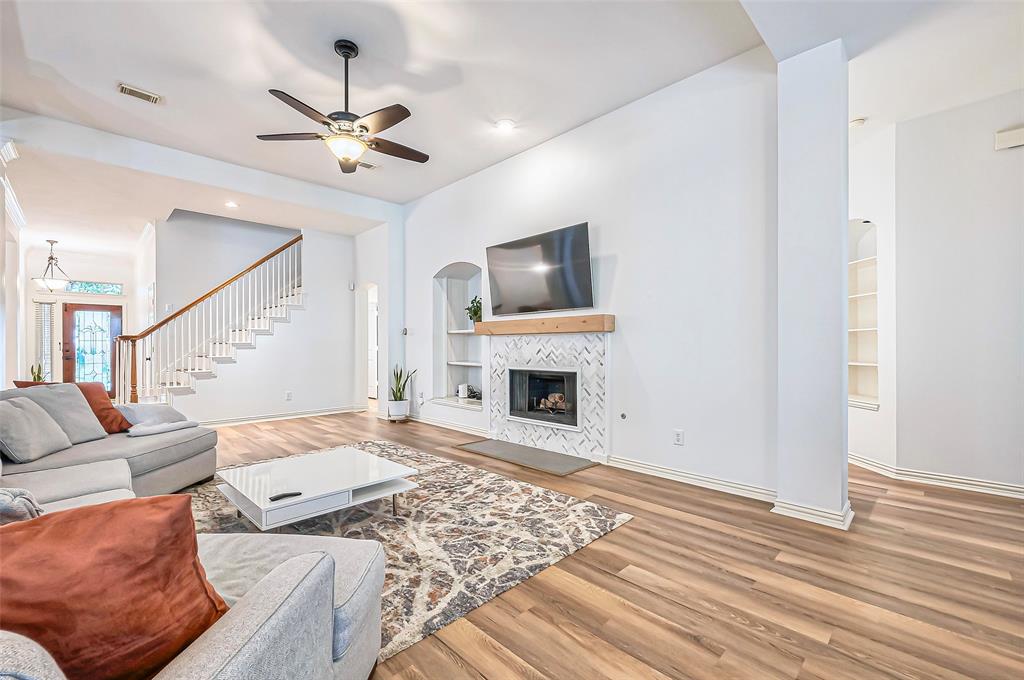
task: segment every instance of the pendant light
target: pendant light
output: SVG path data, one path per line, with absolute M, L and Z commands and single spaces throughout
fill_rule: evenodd
M 58 260 L 54 253 L 54 245 L 58 242 L 55 240 L 46 240 L 50 245 L 50 252 L 47 260 L 47 264 L 42 276 L 31 279 L 39 286 L 46 289 L 50 292 L 54 292 L 60 290 L 64 290 L 70 282 L 70 280 L 66 273 L 59 267 Z M 63 278 L 57 276 L 58 271 Z

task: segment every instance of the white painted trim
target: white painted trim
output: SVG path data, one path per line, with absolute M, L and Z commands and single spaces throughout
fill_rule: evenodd
M 841 513 L 811 506 L 802 505 L 776 500 L 771 512 L 777 514 L 815 523 L 845 531 L 849 529 L 853 519 L 854 514 L 848 500 Z
M 232 418 L 216 420 L 200 421 L 200 425 L 213 427 L 220 426 L 245 424 L 270 421 L 338 414 L 365 411 L 366 407 L 341 407 L 301 411 L 294 412 Z
M 4 188 L 4 207 L 14 226 L 14 233 L 17 234 L 27 226 L 27 222 L 19 202 L 12 186 L 4 174 L 0 179 Z
M 1019 499 L 1024 499 L 1024 485 L 993 481 L 948 474 L 924 471 L 894 466 L 867 458 L 849 451 L 848 458 L 850 463 L 894 479 L 995 495 Z
M 706 476 L 665 467 L 617 456 L 613 456 L 608 459 L 608 465 L 705 488 L 763 501 L 771 502 L 775 500 L 776 494 L 773 490 L 762 487 Z
M 471 427 L 435 418 L 427 418 L 420 415 L 410 415 L 409 419 L 414 421 L 454 430 L 484 438 L 489 437 L 487 429 Z M 388 419 L 378 416 L 383 421 Z

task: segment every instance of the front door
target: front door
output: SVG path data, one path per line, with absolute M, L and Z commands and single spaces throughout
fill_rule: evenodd
M 113 305 L 85 304 L 63 304 L 63 338 L 62 347 L 63 381 L 67 383 L 88 382 L 102 382 L 111 398 L 115 396 L 116 373 L 115 340 L 122 332 L 122 307 Z

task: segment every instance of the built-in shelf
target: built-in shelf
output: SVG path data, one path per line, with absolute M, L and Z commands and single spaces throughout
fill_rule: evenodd
M 859 259 L 853 260 L 848 263 L 850 267 L 877 261 L 877 256 L 870 256 L 868 257 L 864 257 Z
M 478 399 L 461 398 L 453 396 L 435 398 L 430 401 L 432 403 L 444 406 L 469 410 L 478 411 L 482 411 L 482 401 Z
M 863 219 L 852 219 L 848 225 L 848 250 L 850 257 L 848 269 L 848 403 L 850 407 L 878 411 L 879 407 L 879 353 L 878 278 L 879 274 L 878 259 L 877 227 L 871 222 Z
M 474 323 L 466 312 L 472 300 L 481 295 L 482 270 L 479 266 L 466 262 L 454 262 L 439 270 L 434 277 L 434 293 L 433 368 L 431 398 L 429 403 L 467 409 L 482 410 L 482 403 L 478 400 L 460 400 L 456 395 L 467 386 L 475 393 L 483 393 L 484 373 L 483 368 L 485 339 L 475 333 Z
M 568 333 L 606 333 L 615 331 L 615 316 L 611 314 L 595 314 L 591 315 L 554 317 L 541 317 L 475 322 L 475 332 L 480 335 L 514 335 Z
M 863 395 L 851 393 L 848 397 L 848 406 L 873 411 L 879 411 L 879 403 L 877 397 L 870 395 Z

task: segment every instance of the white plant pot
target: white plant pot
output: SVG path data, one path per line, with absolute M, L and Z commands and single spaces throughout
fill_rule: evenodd
M 404 420 L 408 418 L 410 409 L 410 400 L 395 401 L 389 400 L 387 403 L 387 414 L 389 420 Z

